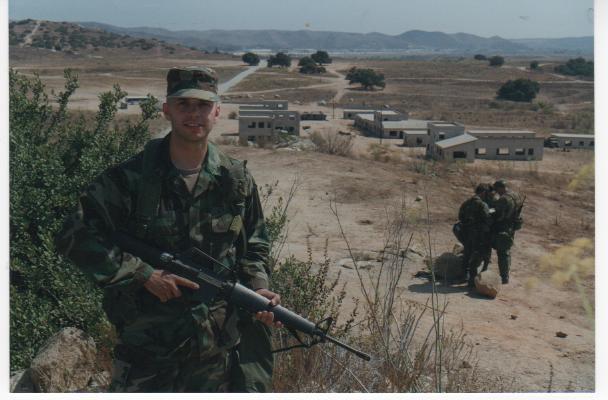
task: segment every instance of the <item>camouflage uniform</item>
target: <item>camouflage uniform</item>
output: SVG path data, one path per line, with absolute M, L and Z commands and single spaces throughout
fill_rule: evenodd
M 491 235 L 486 235 L 485 239 L 487 239 L 482 243 L 483 247 L 481 252 L 483 261 L 482 271 L 486 271 L 490 263 L 491 263 L 492 245 Z M 494 204 L 495 200 L 493 192 L 489 193 L 484 201 L 487 205 L 490 210 L 494 208 Z
M 144 152 L 106 171 L 94 180 L 80 198 L 77 212 L 67 221 L 57 241 L 57 247 L 87 274 L 104 288 L 104 309 L 117 330 L 119 338 L 115 353 L 116 360 L 113 386 L 116 391 L 171 392 L 209 392 L 230 390 L 230 375 L 241 377 L 236 390 L 260 390 L 259 380 L 249 375 L 247 368 L 261 369 L 262 381 L 268 382 L 272 368 L 272 359 L 265 366 L 247 364 L 235 369 L 233 365 L 238 359 L 239 328 L 246 327 L 251 331 L 267 333 L 261 323 L 239 313 L 223 301 L 183 288 L 182 296 L 163 303 L 142 286 L 155 268 L 135 256 L 120 251 L 108 238 L 114 230 L 125 231 L 161 249 L 176 253 L 194 246 L 212 255 L 233 272 L 211 265 L 206 266 L 222 277 L 237 280 L 255 290 L 268 287 L 267 257 L 269 243 L 256 185 L 244 164 L 230 158 L 211 143 L 192 192 L 188 191 L 179 171 L 172 164 L 169 154 L 169 136 L 157 141 L 152 173 L 144 173 Z M 154 218 L 145 221 L 141 210 L 152 205 L 144 197 L 156 195 L 158 199 L 153 206 Z M 269 339 L 267 334 L 264 342 L 257 344 L 269 354 Z M 158 181 L 146 187 L 143 182 L 151 176 Z M 138 196 L 144 187 L 157 192 Z
M 493 246 L 496 250 L 497 254 L 499 271 L 504 284 L 507 283 L 509 278 L 510 262 L 510 250 L 514 241 L 515 228 L 514 224 L 518 206 L 521 202 L 520 196 L 516 193 L 507 189 L 506 193 L 500 196 L 494 205 L 495 210 L 492 228 L 492 238 Z
M 459 210 L 459 219 L 462 224 L 464 241 L 463 262 L 464 269 L 468 272 L 469 284 L 471 285 L 475 276 L 477 275 L 477 270 L 483 259 L 489 235 L 491 219 L 488 205 L 476 194 L 462 204 Z

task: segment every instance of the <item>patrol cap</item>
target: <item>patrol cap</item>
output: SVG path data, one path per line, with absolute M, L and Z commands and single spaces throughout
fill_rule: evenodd
M 208 67 L 196 66 L 191 67 L 175 67 L 170 69 L 167 75 L 167 98 L 178 98 L 182 97 L 199 99 L 202 100 L 216 102 L 220 101 L 220 97 L 218 94 L 218 75 L 214 70 Z
M 499 180 L 498 180 L 493 184 L 493 188 L 495 189 L 500 188 L 506 188 L 507 184 L 505 180 L 501 179 Z

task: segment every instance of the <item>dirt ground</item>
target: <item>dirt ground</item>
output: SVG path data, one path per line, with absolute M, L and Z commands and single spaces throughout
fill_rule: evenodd
M 425 268 L 427 200 L 434 257 L 451 250 L 456 242 L 451 232 L 460 204 L 472 194 L 472 185 L 478 181 L 490 182 L 505 177 L 513 186 L 527 195 L 524 228 L 517 232 L 512 255 L 511 280 L 493 301 L 468 292 L 465 286 L 439 287 L 441 301 L 448 300 L 446 327 L 456 329 L 462 327 L 479 360 L 479 373 L 492 374 L 512 383 L 512 391 L 545 392 L 551 378 L 553 391 L 594 391 L 595 369 L 594 325 L 586 318 L 576 287 L 558 287 L 549 280 L 550 273 L 539 271 L 539 257 L 578 237 L 594 238 L 595 209 L 593 188 L 575 192 L 565 190 L 567 185 L 581 167 L 592 160 L 593 152 L 546 150 L 543 161 L 535 163 L 505 163 L 477 160 L 472 164 L 439 167 L 432 173 L 418 173 L 411 164 L 421 162 L 421 150 L 399 147 L 400 141 L 383 141 L 404 158 L 398 162 L 378 162 L 367 158 L 369 144 L 379 140 L 356 135 L 353 157 L 340 157 L 318 153 L 223 145 L 222 150 L 237 158 L 246 160 L 259 186 L 279 182 L 271 201 L 287 194 L 295 178 L 299 186 L 289 210 L 289 237 L 283 254 L 305 259 L 310 245 L 314 260 L 321 260 L 326 246 L 332 265 L 330 275 L 341 273 L 341 280 L 347 283 L 348 301 L 345 305 L 345 314 L 353 306 L 351 298 L 361 296 L 354 270 L 340 266 L 338 261 L 349 257 L 344 238 L 340 234 L 335 217 L 330 210 L 330 201 L 336 201 L 342 225 L 351 247 L 358 252 L 377 252 L 383 248 L 386 221 L 404 200 L 411 219 L 412 247 L 420 255 L 407 260 L 405 272 L 397 286 L 401 300 L 423 306 L 430 296 L 431 287 L 427 280 L 413 276 Z M 350 89 L 341 72 L 353 64 L 347 60 L 337 60 L 327 68 L 332 75 L 320 79 L 301 79 L 306 88 L 293 88 L 292 83 L 249 94 L 254 97 L 298 99 L 298 89 L 310 93 L 301 104 L 290 103 L 290 109 L 302 111 L 322 110 L 331 118 L 326 122 L 302 121 L 313 130 L 351 130 L 351 121 L 341 119 L 342 109 L 336 106 L 365 98 L 383 103 L 400 95 L 394 88 L 386 92 L 383 100 L 379 92 L 361 93 Z M 81 87 L 77 92 L 77 108 L 96 109 L 97 95 L 117 81 L 133 94 L 150 93 L 161 95 L 164 89 L 162 69 L 189 61 L 225 68 L 234 74 L 244 67 L 238 59 L 150 60 L 135 67 L 125 62 L 116 64 L 113 72 L 87 72 L 91 59 L 82 65 Z M 25 56 L 11 59 L 11 65 L 29 72 L 38 69 L 44 82 L 53 87 L 61 80 L 61 62 L 26 61 Z M 518 68 L 500 70 L 497 77 L 485 69 L 482 75 L 469 71 L 470 63 L 455 69 L 462 72 L 462 79 L 496 80 L 527 73 Z M 238 121 L 228 119 L 227 115 L 238 107 L 234 104 L 224 103 L 221 119 L 211 135 L 211 140 L 220 141 L 221 134 L 238 132 Z M 573 105 L 591 100 L 588 83 L 571 83 L 585 94 L 570 93 Z M 473 91 L 486 100 L 494 89 L 482 81 Z M 406 63 L 390 62 L 385 70 L 412 71 L 416 67 Z M 152 127 L 156 136 L 168 128 L 168 123 L 160 118 Z M 594 295 L 594 277 L 583 281 L 585 291 L 591 299 Z M 436 76 L 426 63 L 420 73 L 429 78 Z M 426 92 L 438 90 L 430 79 L 423 83 Z M 439 75 L 452 67 L 434 63 Z M 490 268 L 497 271 L 497 262 L 494 253 Z M 148 72 L 135 77 L 134 67 Z M 136 106 L 118 115 L 137 113 Z M 544 77 L 557 83 L 569 79 Z M 537 285 L 530 287 L 529 280 L 538 277 Z M 236 90 L 229 94 L 235 97 L 245 94 Z M 318 100 L 327 100 L 327 106 L 318 106 Z M 558 331 L 568 334 L 565 338 L 556 337 Z

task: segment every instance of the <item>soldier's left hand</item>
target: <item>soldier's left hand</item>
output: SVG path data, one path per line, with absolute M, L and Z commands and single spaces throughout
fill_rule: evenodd
M 274 321 L 274 313 L 267 311 L 256 312 L 255 318 L 259 320 L 268 326 L 273 327 L 279 328 L 283 326 L 281 322 L 277 321 Z M 280 305 L 280 295 L 269 290 L 265 289 L 259 289 L 255 292 L 269 299 L 272 306 Z

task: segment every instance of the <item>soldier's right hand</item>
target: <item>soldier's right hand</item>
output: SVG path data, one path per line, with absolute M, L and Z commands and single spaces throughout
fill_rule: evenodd
M 160 299 L 161 302 L 165 302 L 174 298 L 180 297 L 182 294 L 178 286 L 181 286 L 193 289 L 196 289 L 200 288 L 198 284 L 187 279 L 170 273 L 164 270 L 155 269 L 148 280 L 144 283 L 144 287 L 151 293 Z

